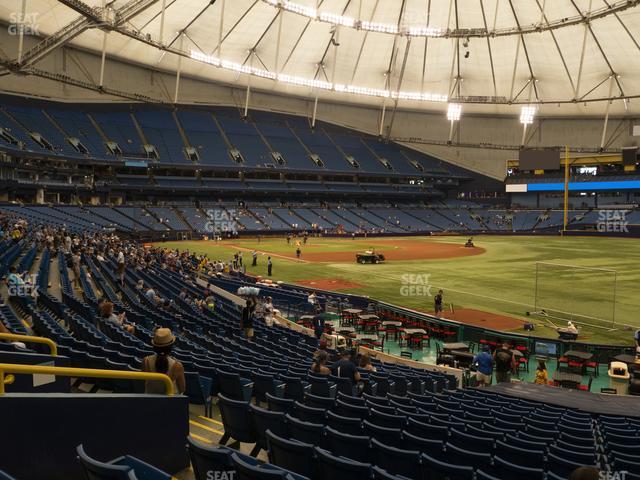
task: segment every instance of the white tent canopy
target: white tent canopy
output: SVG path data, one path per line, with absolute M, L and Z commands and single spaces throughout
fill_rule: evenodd
M 251 88 L 373 105 L 398 103 L 398 108 L 422 109 L 446 112 L 446 102 L 463 103 L 466 112 L 518 114 L 522 105 L 535 104 L 543 113 L 561 115 L 604 114 L 608 103 L 612 114 L 640 112 L 640 66 L 640 11 L 637 0 L 239 0 L 113 0 L 103 6 L 103 0 L 27 0 L 25 24 L 37 27 L 37 33 L 45 38 L 88 16 L 90 26 L 71 38 L 69 44 L 101 53 L 104 43 L 108 69 L 108 58 L 127 59 L 147 66 L 219 82 L 246 85 L 251 74 Z M 22 0 L 11 0 L 0 4 L 0 18 L 9 24 L 19 21 Z M 121 21 L 125 7 L 146 7 Z M 99 29 L 99 18 L 107 21 L 108 29 Z M 27 61 L 32 58 L 27 50 L 22 54 Z M 4 50 L 13 59 L 17 52 Z

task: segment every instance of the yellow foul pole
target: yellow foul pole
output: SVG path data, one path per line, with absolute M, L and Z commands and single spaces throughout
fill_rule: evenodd
M 569 191 L 569 174 L 570 170 L 569 163 L 569 148 L 567 144 L 565 147 L 565 158 L 564 181 L 564 211 L 563 228 L 563 232 L 566 232 L 568 223 L 568 213 Z

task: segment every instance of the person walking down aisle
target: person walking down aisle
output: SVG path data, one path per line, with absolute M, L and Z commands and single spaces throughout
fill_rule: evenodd
M 480 353 L 477 354 L 473 359 L 473 363 L 477 365 L 476 377 L 478 386 L 487 386 L 491 385 L 494 362 L 494 360 L 490 353 L 490 349 L 489 346 L 485 345 Z
M 509 383 L 511 380 L 511 375 L 516 372 L 516 366 L 517 366 L 514 355 L 508 347 L 508 345 L 503 343 L 494 351 L 494 358 L 496 370 L 496 383 Z

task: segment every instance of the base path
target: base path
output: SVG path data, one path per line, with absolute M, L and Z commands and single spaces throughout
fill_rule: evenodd
M 391 240 L 371 239 L 371 246 L 376 252 L 384 255 L 387 261 L 442 259 L 470 256 L 483 254 L 486 250 L 480 247 L 466 248 L 462 243 L 458 244 L 439 242 L 428 242 L 405 240 Z M 301 259 L 311 262 L 330 262 L 334 263 L 343 262 L 355 262 L 356 251 L 348 251 L 318 252 L 307 251 L 303 245 Z M 295 254 L 282 254 L 279 256 L 295 259 Z

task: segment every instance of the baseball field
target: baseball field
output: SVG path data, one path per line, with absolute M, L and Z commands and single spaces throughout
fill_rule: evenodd
M 441 289 L 444 294 L 444 317 L 504 331 L 523 332 L 524 321 L 535 323 L 535 335 L 556 338 L 555 326 L 565 326 L 570 319 L 580 327 L 579 340 L 592 343 L 633 344 L 633 331 L 640 327 L 640 241 L 634 239 L 591 237 L 478 236 L 473 239 L 475 248 L 464 248 L 465 237 L 411 237 L 355 239 L 311 237 L 305 246 L 299 238 L 287 243 L 285 238 L 248 238 L 220 241 L 195 241 L 169 242 L 158 245 L 205 254 L 214 260 L 229 261 L 235 252 L 242 252 L 247 273 L 267 277 L 267 256 L 273 257 L 273 279 L 317 288 L 364 295 L 424 312 L 433 312 L 433 296 Z M 371 249 L 386 256 L 386 262 L 377 264 L 357 264 L 354 254 Z M 257 266 L 251 266 L 253 250 L 258 251 Z M 295 253 L 300 248 L 300 259 Z

